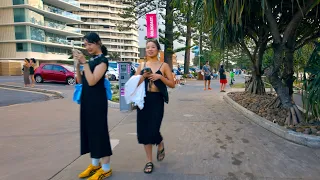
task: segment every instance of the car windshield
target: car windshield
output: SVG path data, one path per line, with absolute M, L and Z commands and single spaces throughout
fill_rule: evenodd
M 62 65 L 64 68 L 71 72 L 74 72 L 75 70 L 73 66 L 63 65 Z
M 109 62 L 109 67 L 114 68 L 112 69 L 117 69 L 117 63 L 115 62 Z

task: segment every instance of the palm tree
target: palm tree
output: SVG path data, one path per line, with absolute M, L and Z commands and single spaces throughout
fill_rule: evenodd
M 120 54 L 115 52 L 111 52 L 110 54 L 109 52 L 109 59 L 112 61 L 116 61 L 121 60 L 121 55 Z
M 267 69 L 266 73 L 272 85 L 276 90 L 278 97 L 278 102 L 276 99 L 275 104 L 279 105 L 279 101 L 281 106 L 288 109 L 288 117 L 286 123 L 287 125 L 296 124 L 301 120 L 300 112 L 292 100 L 291 92 L 293 81 L 293 53 L 298 47 L 303 45 L 320 36 L 319 32 L 320 28 L 318 15 L 320 10 L 319 6 L 320 0 L 302 0 L 290 1 L 268 0 L 255 1 L 249 0 L 218 0 L 196 0 L 195 5 L 197 9 L 203 8 L 203 12 L 205 20 L 204 25 L 216 29 L 217 39 L 222 47 L 227 44 L 237 41 L 243 44 L 248 36 L 258 42 L 262 42 L 257 37 L 265 32 L 270 33 L 267 37 L 267 40 L 263 39 L 262 47 L 258 49 L 258 58 L 262 56 L 267 48 L 268 40 L 272 42 L 273 56 L 271 66 Z M 252 24 L 255 29 L 253 32 L 245 26 Z

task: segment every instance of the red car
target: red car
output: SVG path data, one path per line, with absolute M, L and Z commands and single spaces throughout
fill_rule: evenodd
M 61 64 L 56 64 L 42 63 L 35 71 L 34 75 L 36 83 L 41 83 L 45 81 L 50 82 L 62 82 L 66 83 L 70 85 L 74 85 L 76 81 L 75 82 L 75 78 L 74 67 L 73 66 Z

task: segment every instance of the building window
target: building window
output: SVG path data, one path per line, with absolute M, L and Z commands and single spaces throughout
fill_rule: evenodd
M 31 40 L 41 41 L 44 42 L 45 40 L 45 31 L 41 29 L 33 27 L 30 27 L 31 36 Z
M 26 43 L 16 43 L 16 51 L 19 52 L 24 52 L 28 51 L 28 44 Z
M 13 0 L 13 5 L 16 5 L 25 4 L 25 0 Z
M 26 18 L 25 9 L 21 8 L 15 8 L 14 11 L 14 22 L 25 22 L 26 20 Z
M 15 34 L 16 40 L 27 39 L 27 37 L 26 26 L 15 26 Z
M 36 52 L 45 53 L 45 46 L 43 45 L 35 44 L 31 44 L 31 48 L 32 52 Z

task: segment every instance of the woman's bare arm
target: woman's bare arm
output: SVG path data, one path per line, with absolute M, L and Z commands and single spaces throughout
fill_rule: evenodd
M 172 74 L 172 70 L 171 69 L 167 63 L 165 63 L 163 64 L 164 70 L 164 76 L 163 76 L 160 78 L 162 82 L 171 88 L 174 88 L 175 86 L 174 79 Z
M 82 84 L 82 75 L 80 71 L 80 65 L 81 64 L 77 63 L 76 70 L 76 74 L 77 82 L 81 84 Z
M 96 85 L 97 82 L 104 76 L 107 69 L 107 64 L 105 63 L 101 63 L 95 67 L 94 71 L 92 72 L 90 68 L 88 63 L 86 63 L 85 65 L 84 63 L 85 77 L 88 82 L 89 86 L 93 86 Z

